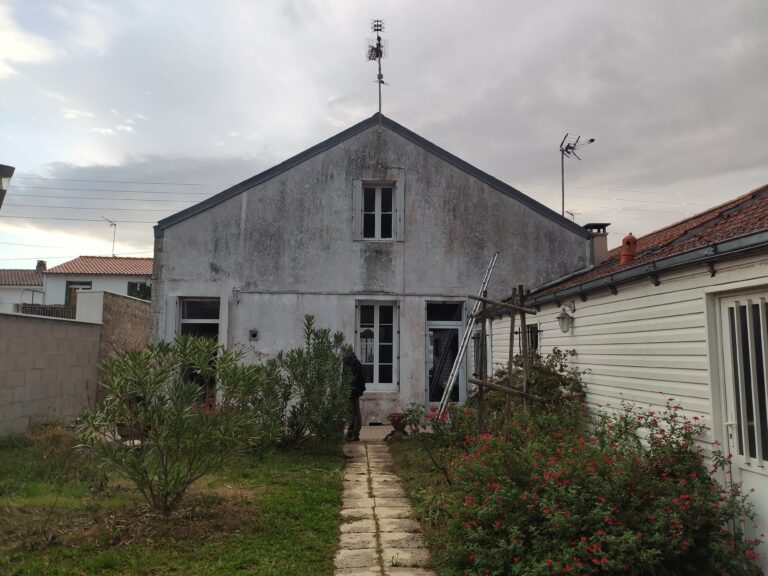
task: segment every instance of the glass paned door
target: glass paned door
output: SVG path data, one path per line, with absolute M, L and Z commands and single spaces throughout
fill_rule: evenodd
M 448 384 L 449 378 L 457 358 L 464 331 L 464 302 L 427 302 L 426 307 L 426 406 L 427 410 L 439 403 Z M 466 397 L 466 361 L 464 361 L 459 371 L 457 380 L 452 388 L 450 398 L 450 402 L 463 402 Z
M 459 342 L 459 328 L 430 328 L 428 332 L 428 352 L 427 364 L 428 380 L 428 393 L 429 403 L 440 403 L 452 369 L 458 354 Z M 454 402 L 459 402 L 459 386 L 454 386 L 450 399 Z

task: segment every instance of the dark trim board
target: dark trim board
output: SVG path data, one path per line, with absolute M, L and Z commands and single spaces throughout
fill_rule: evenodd
M 227 189 L 197 204 L 159 221 L 154 228 L 155 238 L 161 238 L 165 229 L 204 211 L 276 176 L 319 154 L 340 144 L 372 127 L 379 126 L 379 113 L 373 116 L 265 171 Z M 589 233 L 585 229 L 524 194 L 518 190 L 450 153 L 394 121 L 382 115 L 381 120 L 382 126 L 410 141 L 448 163 L 481 181 L 490 187 L 504 194 L 583 238 L 589 238 Z
M 616 288 L 631 281 L 645 277 L 663 282 L 664 278 L 661 273 L 696 264 L 705 265 L 711 276 L 716 263 L 727 259 L 758 252 L 768 252 L 768 229 L 755 233 L 728 239 L 703 247 L 698 248 L 625 269 L 579 284 L 572 285 L 567 288 L 540 296 L 533 295 L 526 299 L 526 305 L 537 306 L 590 294 L 602 289 Z

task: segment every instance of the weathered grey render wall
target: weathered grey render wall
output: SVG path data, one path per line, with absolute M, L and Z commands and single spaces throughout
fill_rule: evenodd
M 67 420 L 79 415 L 95 397 L 98 375 L 99 342 L 101 326 L 77 321 L 6 314 L 0 314 L 0 435 L 26 431 L 30 424 L 52 418 Z
M 536 286 L 588 265 L 589 241 L 560 224 L 540 214 L 385 127 L 382 136 L 382 173 L 374 170 L 378 130 L 373 127 L 255 187 L 165 229 L 156 241 L 153 310 L 153 334 L 160 338 L 172 338 L 176 330 L 177 297 L 210 296 L 221 297 L 220 341 L 227 344 L 253 346 L 252 359 L 260 359 L 301 342 L 301 317 L 306 313 L 317 315 L 319 324 L 343 331 L 351 343 L 355 337 L 355 300 L 396 300 L 400 307 L 400 394 L 365 394 L 368 414 L 424 400 L 425 370 L 425 301 L 465 300 L 468 293 L 476 293 L 494 250 L 501 251 L 489 289 L 490 297 L 505 297 L 518 284 Z M 404 191 L 404 241 L 374 242 L 353 240 L 353 196 L 357 180 L 394 180 Z M 248 329 L 259 329 L 259 339 L 252 343 L 248 338 Z M 240 287 L 239 301 L 233 300 L 232 287 Z

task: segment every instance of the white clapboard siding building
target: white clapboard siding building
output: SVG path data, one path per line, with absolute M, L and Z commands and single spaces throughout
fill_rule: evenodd
M 709 432 L 705 442 L 719 442 L 734 455 L 733 478 L 755 492 L 753 499 L 761 519 L 761 532 L 768 533 L 768 399 L 765 382 L 768 369 L 768 185 L 712 209 L 637 239 L 628 236 L 621 247 L 609 252 L 601 247 L 607 225 L 592 225 L 597 265 L 533 291 L 525 303 L 538 309 L 540 314 L 527 320 L 544 354 L 556 347 L 577 351 L 572 365 L 588 372 L 584 375 L 588 403 L 612 410 L 627 401 L 643 407 L 664 405 L 670 397 L 688 414 L 700 416 L 707 423 Z M 492 324 L 493 363 L 503 366 L 508 356 L 509 316 L 496 318 Z

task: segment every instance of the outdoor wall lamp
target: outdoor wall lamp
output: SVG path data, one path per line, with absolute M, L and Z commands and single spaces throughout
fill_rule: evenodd
M 575 302 L 570 302 L 570 303 L 561 307 L 561 312 L 555 317 L 558 321 L 561 332 L 566 333 L 570 332 L 572 327 L 573 319 L 574 319 L 573 312 L 575 312 Z
M 239 299 L 241 290 L 240 289 L 237 284 L 235 284 L 232 289 L 232 298 L 235 303 L 239 303 Z

